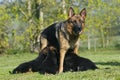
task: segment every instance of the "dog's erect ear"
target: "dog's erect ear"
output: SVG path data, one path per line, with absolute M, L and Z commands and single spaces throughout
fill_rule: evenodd
M 83 8 L 80 13 L 81 16 L 84 21 L 86 17 L 86 10 L 87 9 Z
M 73 8 L 71 7 L 70 6 L 68 16 L 69 18 L 73 16 L 75 14 Z

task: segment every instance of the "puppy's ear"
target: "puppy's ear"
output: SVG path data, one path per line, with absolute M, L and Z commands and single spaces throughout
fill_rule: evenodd
M 75 16 L 74 10 L 71 6 L 69 9 L 68 16 L 69 18 L 73 16 L 74 14 Z
M 86 17 L 86 10 L 87 9 L 83 8 L 80 13 L 80 17 L 81 16 L 84 21 Z

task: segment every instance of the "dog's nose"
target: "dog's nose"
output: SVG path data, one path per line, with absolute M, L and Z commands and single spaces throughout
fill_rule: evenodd
M 83 30 L 82 29 L 82 26 L 79 26 L 79 31 Z
M 77 28 L 76 26 L 76 31 L 79 32 L 83 29 L 81 28 L 83 27 L 79 26 Z
M 77 26 L 73 28 L 74 32 L 78 34 L 81 32 L 82 28 L 81 26 Z

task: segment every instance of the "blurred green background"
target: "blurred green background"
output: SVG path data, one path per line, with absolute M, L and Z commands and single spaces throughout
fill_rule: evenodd
M 19 52 L 37 52 L 38 47 L 39 49 L 39 44 L 38 37 L 43 29 L 49 25 L 55 22 L 62 21 L 67 19 L 68 11 L 69 7 L 71 6 L 74 8 L 75 12 L 79 14 L 80 10 L 84 8 L 86 8 L 87 12 L 86 25 L 84 33 L 80 36 L 80 51 L 89 50 L 98 51 L 96 50 L 103 49 L 119 49 L 120 51 L 120 0 L 0 0 L 0 54 L 15 54 Z

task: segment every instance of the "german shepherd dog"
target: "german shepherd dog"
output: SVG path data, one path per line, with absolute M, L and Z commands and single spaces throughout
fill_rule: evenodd
M 40 39 L 40 51 L 46 47 L 47 46 L 54 46 L 56 49 L 57 47 L 57 49 L 60 54 L 60 61 L 59 68 L 58 72 L 60 73 L 64 71 L 63 70 L 64 58 L 67 50 L 69 49 L 73 49 L 74 51 L 74 53 L 79 53 L 77 52 L 78 50 L 78 42 L 79 36 L 83 31 L 85 23 L 86 14 L 86 10 L 85 8 L 81 10 L 79 14 L 75 14 L 75 13 L 72 7 L 70 7 L 69 10 L 68 15 L 68 19 L 62 22 L 58 22 L 53 24 L 49 26 L 44 30 L 43 31 L 41 34 Z

